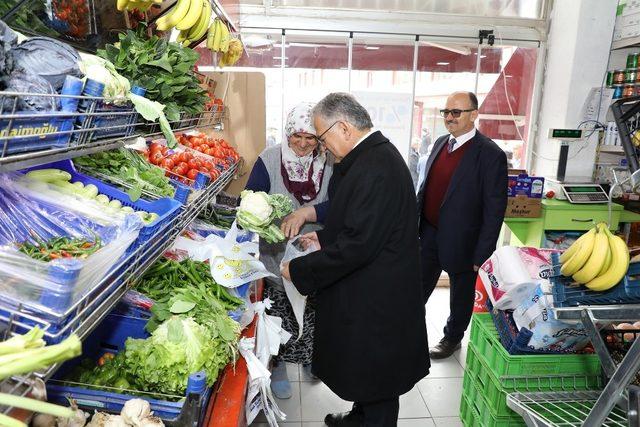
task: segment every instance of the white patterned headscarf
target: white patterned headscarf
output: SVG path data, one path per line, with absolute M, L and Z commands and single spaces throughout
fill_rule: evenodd
M 305 133 L 316 135 L 316 131 L 312 119 L 311 110 L 315 104 L 309 103 L 299 103 L 288 114 L 284 132 L 286 140 L 281 144 L 282 162 L 281 171 L 285 186 L 302 205 L 315 199 L 321 187 L 326 159 L 326 152 L 320 149 L 320 145 L 313 151 L 305 156 L 300 157 L 289 147 L 289 139 L 296 133 Z

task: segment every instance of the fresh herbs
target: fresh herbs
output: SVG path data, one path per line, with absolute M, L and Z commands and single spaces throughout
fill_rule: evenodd
M 96 239 L 94 242 L 83 239 L 60 237 L 53 238 L 45 242 L 39 242 L 38 244 L 22 243 L 19 247 L 19 251 L 27 255 L 36 260 L 48 262 L 56 259 L 67 258 L 75 258 L 84 259 L 97 251 L 102 245 L 100 237 L 96 235 Z
M 175 190 L 161 168 L 155 166 L 144 160 L 140 154 L 127 148 L 120 149 L 93 154 L 75 159 L 74 163 L 88 173 L 95 176 L 104 175 L 124 181 L 129 187 L 127 192 L 132 201 L 136 201 L 141 195 L 144 190 L 159 197 L 173 197 Z
M 104 49 L 98 51 L 98 55 L 112 62 L 120 74 L 128 78 L 132 84 L 145 88 L 147 98 L 166 105 L 165 114 L 170 121 L 178 120 L 180 112 L 184 112 L 188 114 L 196 114 L 202 111 L 207 100 L 206 94 L 193 70 L 199 54 L 174 42 L 169 42 L 156 36 L 149 38 L 139 35 L 132 31 L 119 35 L 119 43 L 106 45 Z

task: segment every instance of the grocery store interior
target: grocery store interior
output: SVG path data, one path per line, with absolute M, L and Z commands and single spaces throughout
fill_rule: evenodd
M 15 427 L 276 427 L 403 427 L 444 426 L 495 427 L 640 426 L 640 274 L 640 0 L 4 0 L 0 2 L 0 426 Z

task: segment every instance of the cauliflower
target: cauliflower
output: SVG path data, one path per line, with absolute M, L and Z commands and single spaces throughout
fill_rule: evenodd
M 241 202 L 238 210 L 253 215 L 254 219 L 253 223 L 257 226 L 266 225 L 271 221 L 271 216 L 273 212 L 273 208 L 269 202 L 269 196 L 263 192 L 253 192 L 249 190 L 246 190 L 241 193 Z

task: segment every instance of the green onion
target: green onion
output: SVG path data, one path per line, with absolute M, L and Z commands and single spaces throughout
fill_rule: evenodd
M 65 418 L 69 418 L 74 415 L 74 411 L 69 408 L 37 400 L 4 393 L 0 393 L 0 405 L 11 407 L 19 408 L 34 412 L 48 414 L 58 417 Z
M 43 347 L 46 343 L 42 339 L 44 332 L 36 326 L 26 334 L 22 335 L 17 335 L 3 342 L 0 342 L 0 355 L 10 354 L 23 351 L 27 349 L 31 349 Z
M 24 423 L 20 421 L 0 413 L 0 426 L 11 427 L 26 427 L 28 426 Z
M 76 335 L 72 335 L 59 344 L 36 349 L 32 349 L 11 354 L 0 356 L 0 380 L 16 375 L 33 371 L 73 358 L 81 354 L 81 341 Z

